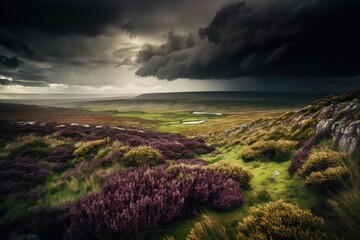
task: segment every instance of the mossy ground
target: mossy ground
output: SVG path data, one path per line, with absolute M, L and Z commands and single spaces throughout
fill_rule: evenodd
M 219 219 L 222 224 L 231 228 L 235 228 L 238 222 L 247 215 L 249 208 L 258 204 L 274 200 L 280 199 L 297 204 L 303 208 L 310 209 L 315 213 L 321 213 L 325 199 L 324 195 L 313 190 L 303 186 L 302 178 L 296 175 L 290 175 L 287 170 L 290 164 L 290 160 L 283 162 L 274 162 L 270 161 L 266 162 L 260 160 L 249 162 L 245 162 L 237 156 L 243 147 L 239 146 L 235 146 L 227 149 L 219 149 L 214 153 L 212 153 L 201 157 L 211 163 L 214 163 L 223 160 L 232 164 L 237 164 L 243 166 L 251 171 L 254 175 L 250 182 L 252 188 L 244 190 L 244 203 L 239 207 L 227 212 L 212 210 L 208 209 L 203 211 L 211 213 Z M 163 229 L 154 234 L 150 239 L 161 239 L 166 236 L 170 235 L 174 236 L 178 240 L 183 240 L 190 231 L 194 223 L 199 220 L 195 217 L 191 219 L 180 219 L 169 224 Z M 275 170 L 281 174 L 274 177 Z

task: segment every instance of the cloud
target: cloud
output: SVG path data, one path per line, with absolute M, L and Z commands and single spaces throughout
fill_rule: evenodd
M 357 29 L 360 18 L 360 1 L 354 0 L 290 0 L 286 1 L 276 0 L 259 0 L 257 1 L 245 1 L 225 7 L 218 11 L 215 16 L 207 27 L 199 29 L 199 36 L 202 40 L 191 46 L 184 45 L 180 48 L 172 48 L 175 40 L 168 37 L 166 43 L 160 46 L 146 45 L 138 56 L 142 65 L 135 73 L 140 76 L 154 76 L 158 78 L 171 80 L 179 78 L 202 79 L 230 79 L 245 76 L 268 78 L 317 77 L 351 77 L 360 75 L 360 35 Z M 186 39 L 186 36 L 176 36 L 176 39 Z
M 5 56 L 0 55 L 0 67 L 1 65 L 9 68 L 16 68 L 20 66 L 23 62 L 16 57 L 16 56 L 9 58 Z
M 5 47 L 9 50 L 14 53 L 27 55 L 28 56 L 32 56 L 33 54 L 33 50 L 26 44 L 14 38 L 8 36 L 3 33 L 0 33 L 0 45 L 1 45 Z
M 54 1 L 42 0 L 2 0 L 0 3 L 0 9 L 4 10 L 0 16 L 1 27 L 14 32 L 24 32 L 32 30 L 54 35 L 69 35 L 73 34 L 89 36 L 94 36 L 105 33 L 108 27 L 114 27 L 138 34 L 147 31 L 167 31 L 177 25 L 186 28 L 190 27 L 208 20 L 215 11 L 231 0 L 219 0 L 215 1 L 201 0 L 134 0 L 130 1 L 126 0 L 58 0 Z

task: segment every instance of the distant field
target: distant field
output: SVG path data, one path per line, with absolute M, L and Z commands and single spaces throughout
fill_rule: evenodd
M 253 120 L 259 118 L 270 118 L 286 112 L 295 110 L 306 106 L 308 101 L 300 100 L 280 101 L 275 99 L 257 100 L 242 99 L 238 100 L 230 99 L 181 99 L 124 99 L 120 100 L 110 100 L 98 101 L 78 102 L 66 106 L 69 107 L 89 110 L 103 114 L 108 114 L 118 117 L 129 117 L 140 120 L 127 123 L 134 127 L 150 128 L 161 131 L 182 133 L 188 136 L 194 136 L 211 132 L 221 132 L 225 130 Z M 183 124 L 183 122 L 203 122 L 198 124 Z M 210 114 L 193 114 L 193 112 L 206 112 Z M 151 121 L 151 123 L 143 124 L 143 121 Z M 217 115 L 210 113 L 218 113 Z
M 295 110 L 305 105 L 302 103 L 279 104 L 275 102 L 268 101 L 264 102 L 260 101 L 208 100 L 141 100 L 137 99 L 129 100 L 122 100 L 106 100 L 77 102 L 57 104 L 55 106 L 44 106 L 26 105 L 3 103 L 0 104 L 0 120 L 21 121 L 60 122 L 61 123 L 74 123 L 124 126 L 157 130 L 159 131 L 180 133 L 189 136 L 194 136 L 204 134 L 211 132 L 221 132 L 225 130 L 253 120 L 259 118 L 270 118 L 286 112 Z M 185 122 L 202 122 L 198 124 L 182 124 Z M 194 112 L 208 112 L 209 114 L 191 114 Z M 212 113 L 220 113 L 217 115 L 211 114 Z

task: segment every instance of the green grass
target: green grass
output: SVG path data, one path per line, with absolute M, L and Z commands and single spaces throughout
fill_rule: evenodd
M 218 218 L 221 224 L 235 228 L 238 222 L 246 216 L 250 207 L 272 200 L 282 199 L 286 201 L 298 204 L 302 208 L 317 210 L 317 213 L 322 211 L 325 198 L 323 195 L 312 190 L 304 187 L 302 183 L 302 178 L 296 175 L 290 175 L 287 170 L 290 164 L 290 159 L 284 162 L 264 162 L 259 160 L 250 162 L 245 162 L 237 156 L 239 152 L 244 146 L 233 146 L 235 147 L 224 149 L 218 149 L 218 153 L 212 153 L 201 157 L 211 163 L 214 163 L 224 159 L 228 163 L 241 165 L 250 170 L 254 175 L 250 182 L 251 188 L 244 190 L 244 203 L 239 207 L 226 212 L 208 209 L 204 211 Z M 184 240 L 194 224 L 198 219 L 195 217 L 191 219 L 179 219 L 167 225 L 160 231 L 153 234 L 150 239 L 161 239 L 170 235 L 174 236 L 178 240 Z M 273 173 L 276 171 L 280 172 L 280 175 L 274 177 Z

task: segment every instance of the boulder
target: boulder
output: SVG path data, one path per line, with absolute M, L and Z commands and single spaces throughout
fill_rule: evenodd
M 341 128 L 340 131 L 341 136 L 339 140 L 338 145 L 341 150 L 351 154 L 357 149 L 360 147 L 360 120 L 348 124 L 350 125 Z
M 316 132 L 316 135 L 329 134 L 331 130 L 332 126 L 334 122 L 334 119 L 332 118 L 328 118 L 330 119 L 323 119 L 319 121 L 316 127 L 315 134 Z

